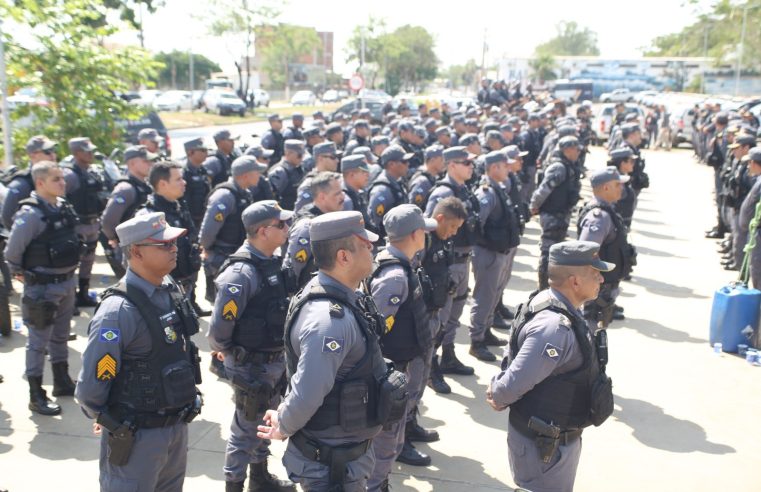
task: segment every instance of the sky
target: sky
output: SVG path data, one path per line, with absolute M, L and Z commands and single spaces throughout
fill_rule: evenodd
M 347 43 L 355 26 L 366 23 L 371 16 L 385 19 L 389 31 L 404 24 L 421 25 L 434 35 L 436 53 L 443 67 L 465 63 L 470 57 L 480 63 L 484 39 L 488 47 L 487 64 L 501 58 L 530 58 L 535 46 L 554 36 L 556 23 L 563 21 L 575 21 L 597 33 L 601 56 L 612 58 L 641 57 L 641 48 L 649 45 L 654 37 L 678 31 L 692 22 L 699 8 L 706 9 L 709 2 L 703 0 L 699 7 L 683 6 L 684 0 L 639 0 L 635 1 L 565 0 L 471 0 L 457 3 L 425 0 L 340 1 L 334 0 L 291 0 L 283 5 L 279 21 L 334 32 L 334 71 L 345 75 L 351 73 L 353 67 L 345 63 Z M 232 71 L 233 52 L 239 52 L 239 44 L 207 36 L 203 16 L 210 7 L 209 0 L 166 0 L 166 6 L 144 17 L 146 47 L 152 51 L 191 50 L 206 56 L 220 64 L 224 71 Z M 133 31 L 120 34 L 114 40 L 120 43 L 137 43 L 137 34 Z

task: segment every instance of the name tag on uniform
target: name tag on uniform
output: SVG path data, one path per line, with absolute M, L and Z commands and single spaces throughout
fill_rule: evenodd
M 160 316 L 160 319 L 162 326 L 171 326 L 179 322 L 179 317 L 175 310 Z

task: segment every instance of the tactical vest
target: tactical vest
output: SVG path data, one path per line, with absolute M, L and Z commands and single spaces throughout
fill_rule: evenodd
M 487 249 L 500 253 L 505 254 L 520 243 L 520 217 L 516 208 L 511 202 L 504 190 L 499 186 L 493 186 L 490 182 L 484 184 L 484 188 L 491 188 L 495 193 L 498 205 L 489 215 L 482 229 L 482 233 L 478 239 L 478 244 Z
M 414 173 L 410 179 L 409 183 L 415 183 L 418 177 L 424 176 L 431 186 L 428 190 L 420 203 L 414 203 L 419 207 L 424 211 L 425 211 L 429 197 L 434 185 L 436 184 L 436 178 L 421 167 Z
M 463 224 L 458 230 L 453 239 L 455 248 L 466 248 L 471 247 L 476 244 L 478 239 L 481 234 L 481 227 L 479 218 L 480 206 L 479 200 L 475 196 L 465 185 L 458 188 L 450 182 L 443 180 L 438 180 L 431 192 L 438 187 L 444 186 L 452 190 L 454 196 L 461 200 L 467 211 L 468 217 Z
M 434 233 L 427 235 L 429 243 L 427 247 L 421 264 L 430 282 L 430 289 L 424 289 L 426 307 L 430 311 L 434 311 L 444 307 L 450 294 L 450 284 L 449 267 L 453 264 L 454 258 L 453 242 L 450 240 L 442 240 Z
M 90 168 L 86 171 L 82 170 L 77 164 L 73 163 L 65 166 L 77 175 L 79 182 L 79 187 L 74 191 L 66 194 L 67 199 L 82 220 L 89 221 L 96 219 L 105 208 L 104 194 L 106 190 L 105 186 L 101 178 L 94 172 Z
M 177 280 L 184 280 L 198 272 L 202 264 L 199 247 L 191 241 L 192 236 L 191 232 L 195 230 L 195 225 L 189 211 L 182 206 L 180 202 L 171 202 L 160 196 L 152 194 L 147 199 L 143 207 L 152 212 L 163 212 L 165 215 L 166 222 L 172 226 L 187 229 L 188 233 L 181 236 L 177 239 L 177 265 L 171 273 L 172 277 Z
M 8 186 L 13 180 L 18 179 L 26 182 L 28 186 L 31 190 L 35 189 L 34 181 L 31 175 L 31 163 L 29 168 L 21 170 L 15 170 L 15 172 L 11 172 L 3 177 L 0 181 L 5 185 Z
M 576 314 L 570 312 L 562 302 L 548 295 L 548 299 L 532 304 L 534 297 L 530 298 L 528 305 L 521 305 L 514 321 L 509 348 L 508 365 L 514 361 L 520 349 L 519 336 L 524 326 L 540 312 L 547 310 L 564 315 L 569 319 L 577 343 L 582 353 L 583 361 L 580 367 L 565 373 L 551 375 L 539 383 L 510 406 L 510 420 L 516 419 L 522 424 L 518 427 L 525 428 L 530 417 L 536 417 L 547 423 L 551 423 L 565 430 L 582 428 L 593 424 L 590 420 L 592 386 L 600 372 L 596 349 L 585 320 Z
M 123 280 L 103 292 L 101 301 L 113 295 L 123 297 L 138 310 L 146 325 L 151 339 L 151 349 L 148 354 L 134 359 L 123 358 L 111 386 L 108 402 L 109 413 L 120 421 L 146 414 L 166 413 L 170 415 L 194 402 L 197 394 L 196 385 L 201 383 L 198 350 L 190 339 L 199 329 L 198 321 L 187 301 L 176 284 L 170 294 L 174 311 L 161 314 L 145 293 L 137 287 L 128 284 Z
M 627 144 L 634 154 L 634 166 L 631 174 L 629 183 L 633 190 L 640 190 L 649 187 L 649 175 L 644 171 L 645 167 L 645 161 L 641 156 L 639 149 L 629 144 Z
M 331 302 L 330 309 L 331 317 L 341 318 L 350 314 L 355 318 L 365 342 L 365 353 L 353 368 L 342 378 L 336 380 L 331 390 L 325 397 L 322 403 L 304 427 L 309 430 L 323 430 L 329 427 L 339 425 L 346 431 L 353 431 L 381 425 L 378 409 L 380 393 L 380 383 L 389 370 L 383 358 L 378 338 L 383 321 L 371 301 L 361 308 L 352 303 L 345 293 L 335 287 L 313 284 L 308 292 L 302 292 L 300 297 L 291 303 L 285 324 L 284 339 L 287 377 L 289 382 L 297 370 L 298 361 L 291 340 L 291 333 L 296 319 L 306 303 L 317 300 L 327 300 Z
M 298 188 L 302 181 L 304 176 L 304 169 L 300 166 L 293 168 L 283 161 L 270 168 L 269 175 L 272 175 L 274 170 L 277 168 L 284 168 L 288 181 L 288 183 L 285 188 L 279 195 L 277 199 L 282 208 L 289 210 L 293 210 L 298 194 Z
M 234 154 L 227 156 L 223 154 L 218 150 L 213 157 L 219 161 L 221 169 L 216 175 L 212 177 L 211 186 L 215 187 L 220 184 L 228 180 L 231 175 L 231 166 L 234 159 Z
M 212 191 L 211 196 L 216 191 L 222 189 L 228 190 L 234 196 L 234 209 L 226 217 L 215 239 L 215 247 L 217 242 L 225 243 L 225 247 L 234 247 L 236 250 L 246 240 L 246 232 L 242 220 L 242 213 L 247 206 L 251 204 L 250 193 L 245 190 L 241 191 L 238 187 L 229 182 L 225 182 L 216 186 Z
M 551 191 L 544 203 L 540 206 L 540 211 L 544 213 L 560 214 L 561 213 L 566 214 L 570 212 L 580 199 L 581 184 L 580 179 L 580 173 L 576 166 L 562 157 L 559 161 L 565 167 L 566 175 L 565 180 Z
M 32 239 L 24 251 L 22 259 L 22 267 L 26 270 L 30 270 L 36 267 L 57 268 L 77 267 L 83 247 L 79 237 L 75 231 L 75 226 L 79 224 L 78 217 L 72 206 L 65 201 L 53 211 L 49 205 L 35 196 L 31 196 L 19 202 L 19 206 L 28 205 L 33 206 L 42 212 L 45 229 L 41 234 Z
M 348 186 L 344 185 L 343 188 L 344 193 L 349 197 L 352 203 L 352 207 L 354 211 L 359 211 L 362 215 L 364 219 L 366 224 L 370 223 L 367 219 L 367 199 L 360 193 L 352 189 Z
M 126 208 L 119 222 L 122 223 L 134 217 L 135 212 L 146 202 L 148 196 L 152 193 L 152 188 L 144 181 L 138 179 L 130 174 L 127 178 L 122 178 L 117 181 L 116 184 L 123 182 L 127 182 L 135 189 L 136 195 L 134 202 Z
M 393 203 L 389 204 L 384 203 L 385 211 L 387 212 L 398 205 L 406 203 L 406 197 L 400 183 L 391 181 L 385 173 L 378 174 L 378 176 L 368 188 L 368 197 L 370 197 L 373 189 L 378 186 L 382 185 L 387 187 L 391 192 L 393 199 Z M 381 237 L 381 240 L 387 236 L 381 219 L 379 222 L 376 233 Z
M 203 218 L 205 213 L 205 204 L 211 188 L 208 172 L 202 165 L 197 168 L 193 167 L 189 162 L 183 169 L 183 178 L 186 182 L 186 190 L 183 199 L 186 203 L 193 219 L 200 222 Z
M 254 267 L 259 278 L 257 293 L 247 301 L 246 307 L 236 321 L 232 336 L 233 343 L 244 348 L 248 351 L 257 351 L 283 348 L 284 326 L 289 302 L 285 275 L 281 268 L 281 259 L 277 257 L 263 259 L 249 252 L 240 250 L 236 252 L 227 259 L 220 268 L 220 273 L 233 264 L 240 262 L 244 262 Z
M 430 348 L 432 339 L 429 323 L 430 319 L 424 300 L 423 284 L 427 280 L 421 281 L 421 277 L 426 275 L 421 267 L 413 270 L 409 262 L 393 257 L 380 259 L 369 280 L 370 285 L 378 278 L 384 269 L 396 265 L 401 266 L 404 270 L 407 281 L 408 294 L 406 299 L 399 307 L 390 330 L 385 330 L 380 339 L 383 356 L 396 362 L 407 362 L 422 354 Z
M 302 269 L 297 280 L 297 285 L 301 288 L 310 280 L 312 276 L 317 270 L 313 255 L 310 255 L 306 263 Z M 323 213 L 318 207 L 312 204 L 301 209 L 295 214 L 294 225 L 300 220 L 313 218 L 323 214 Z
M 631 253 L 632 249 L 627 241 L 627 229 L 621 216 L 616 212 L 612 206 L 603 204 L 596 202 L 588 202 L 580 211 L 578 215 L 577 228 L 577 234 L 580 235 L 583 220 L 589 213 L 593 213 L 594 209 L 600 209 L 608 213 L 613 222 L 614 230 L 614 234 L 608 236 L 600 246 L 599 255 L 600 259 L 607 262 L 613 263 L 617 266 L 611 272 L 600 272 L 604 279 L 605 283 L 614 283 L 618 282 L 630 273 L 632 265 Z

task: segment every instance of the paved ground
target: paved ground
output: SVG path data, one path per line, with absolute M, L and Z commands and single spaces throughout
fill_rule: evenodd
M 711 169 L 694 163 L 688 150 L 646 154 L 652 187 L 640 196 L 640 207 L 635 216 L 633 240 L 640 254 L 633 281 L 625 283 L 621 303 L 626 309 L 627 320 L 610 327 L 610 373 L 613 377 L 617 411 L 602 427 L 586 430 L 576 489 L 581 491 L 760 490 L 752 471 L 757 465 L 761 431 L 756 423 L 761 401 L 759 389 L 760 367 L 752 367 L 733 355 L 714 355 L 706 341 L 712 291 L 735 277 L 719 268 L 714 242 L 703 238 L 703 231 L 712 225 L 714 214 L 710 201 Z M 97 491 L 97 440 L 91 433 L 91 425 L 71 398 L 62 398 L 63 415 L 53 418 L 31 415 L 27 408 L 27 387 L 22 375 L 25 332 L 16 333 L 0 347 L 0 372 L 7 380 L 0 387 L 0 488 L 13 492 L 50 490 Z M 477 377 L 451 378 L 454 394 L 444 397 L 426 393 L 423 424 L 439 429 L 442 441 L 419 447 L 432 455 L 434 466 L 425 469 L 397 466 L 392 475 L 393 490 L 412 491 L 513 490 L 507 465 L 506 434 L 507 413 L 495 413 L 483 402 L 486 384 L 499 367 L 479 362 L 467 355 L 467 332 L 463 328 L 458 335 L 458 354 L 477 368 Z M 200 418 L 192 424 L 186 491 L 221 490 L 223 454 L 232 408 L 229 387 L 206 373 L 203 388 L 207 404 Z M 515 277 L 505 294 L 507 304 L 520 303 L 535 286 L 538 227 L 532 223 L 517 256 Z M 78 371 L 89 312 L 75 320 L 80 338 L 71 344 L 71 365 Z M 273 446 L 273 469 L 281 473 L 282 442 Z M 603 165 L 602 152 L 594 152 L 589 166 Z M 96 266 L 97 277 L 108 272 L 104 262 Z M 100 289 L 113 279 L 105 278 L 95 286 Z

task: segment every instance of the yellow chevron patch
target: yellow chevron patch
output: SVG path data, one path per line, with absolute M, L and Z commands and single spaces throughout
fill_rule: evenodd
M 236 302 L 231 299 L 223 306 L 222 314 L 224 319 L 228 321 L 234 321 L 237 317 L 238 307 Z
M 109 381 L 113 379 L 116 375 L 116 362 L 114 358 L 108 353 L 107 353 L 98 361 L 96 371 L 96 376 L 97 380 L 102 381 Z
M 294 257 L 297 262 L 301 263 L 305 263 L 307 260 L 307 253 L 305 249 L 301 249 L 296 253 Z
M 386 333 L 387 333 L 391 331 L 395 320 L 394 316 L 389 316 L 385 319 Z
M 382 204 L 380 204 L 376 206 L 375 211 L 378 216 L 382 216 L 385 212 L 385 206 Z

